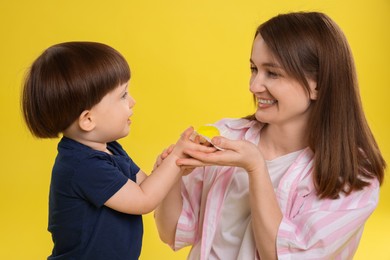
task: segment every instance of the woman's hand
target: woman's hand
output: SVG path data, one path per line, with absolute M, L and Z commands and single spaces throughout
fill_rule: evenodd
M 245 169 L 249 174 L 260 171 L 263 168 L 265 163 L 262 154 L 256 145 L 248 141 L 238 140 L 232 140 L 219 136 L 212 139 L 213 144 L 223 149 L 212 153 L 205 153 L 205 152 L 188 149 L 184 151 L 190 158 L 181 158 L 176 161 L 179 166 L 192 167 L 211 165 L 232 166 L 241 167 Z
M 200 151 L 188 150 L 184 151 L 192 158 L 183 158 L 176 161 L 177 165 L 195 166 L 215 165 L 226 166 L 232 166 L 244 168 L 248 172 L 249 186 L 249 200 L 252 218 L 252 228 L 257 249 L 262 259 L 277 259 L 276 246 L 276 239 L 279 226 L 283 216 L 279 206 L 264 158 L 258 146 L 250 142 L 241 140 L 232 140 L 222 137 L 214 137 L 211 142 L 222 149 L 213 153 L 204 153 Z

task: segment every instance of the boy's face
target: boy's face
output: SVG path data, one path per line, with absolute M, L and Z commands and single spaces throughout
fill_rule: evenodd
M 95 131 L 95 135 L 101 143 L 110 142 L 122 138 L 128 135 L 130 128 L 131 121 L 130 118 L 133 113 L 132 109 L 135 104 L 135 100 L 129 95 L 128 88 L 128 81 L 127 83 L 120 85 L 116 88 L 104 96 L 103 99 L 90 110 L 94 118 L 96 126 L 93 131 Z

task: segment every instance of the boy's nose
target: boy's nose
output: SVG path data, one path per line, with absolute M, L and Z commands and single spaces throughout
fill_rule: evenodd
M 130 96 L 129 101 L 129 107 L 131 108 L 135 106 L 136 102 L 134 98 Z

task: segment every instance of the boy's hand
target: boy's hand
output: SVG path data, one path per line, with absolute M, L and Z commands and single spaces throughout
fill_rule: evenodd
M 170 145 L 168 148 L 164 149 L 162 153 L 156 158 L 156 161 L 153 168 L 152 173 L 156 168 L 160 167 L 159 166 L 163 161 L 173 150 L 175 145 Z
M 194 132 L 195 134 L 193 127 L 189 127 L 182 133 L 181 137 L 177 142 L 174 148 L 173 153 L 174 154 L 180 158 L 185 158 L 189 157 L 185 154 L 184 150 L 193 150 L 202 152 L 207 153 L 215 152 L 217 149 L 214 147 L 210 146 L 206 146 L 202 144 L 200 138 L 199 140 L 199 136 L 195 136 L 195 139 L 194 136 Z
M 217 150 L 214 146 L 205 146 L 205 144 L 201 144 L 198 136 L 194 136 L 194 129 L 191 127 L 187 128 L 182 134 L 180 138 L 175 145 L 172 145 L 165 149 L 163 151 L 156 159 L 152 172 L 156 170 L 162 163 L 167 157 L 171 155 L 176 157 L 179 159 L 190 158 L 184 151 L 189 150 L 196 151 L 204 153 L 211 153 Z M 193 171 L 197 167 L 191 166 L 181 166 L 183 176 L 187 175 Z
M 195 131 L 190 135 L 189 139 L 195 143 L 200 144 L 206 146 L 212 146 L 212 144 L 205 138 L 201 135 L 200 135 Z
M 176 154 L 178 160 L 179 159 L 189 158 L 188 154 L 184 152 L 188 150 L 196 151 L 204 153 L 212 153 L 218 150 L 215 147 L 211 146 L 205 146 L 205 144 L 201 144 L 199 138 L 199 136 L 194 135 L 194 130 L 191 126 L 189 128 L 185 130 L 176 144 L 172 152 L 172 154 Z M 190 166 L 182 166 L 182 174 L 183 176 L 187 175 L 193 171 L 196 167 Z

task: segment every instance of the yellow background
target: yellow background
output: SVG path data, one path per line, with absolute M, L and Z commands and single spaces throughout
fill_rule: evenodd
M 321 0 L 298 0 L 292 1 L 270 0 L 176 0 L 147 1 L 117 0 L 106 1 L 86 0 L 40 0 L 30 1 L 15 0 L 0 2 L 0 89 L 1 137 L 0 224 L 0 259 L 44 259 L 49 255 L 52 245 L 50 236 L 47 230 L 47 217 L 48 191 L 51 167 L 56 153 L 57 140 L 38 140 L 33 138 L 26 129 L 21 118 L 19 103 L 21 83 L 26 70 L 33 60 L 47 47 L 58 42 L 76 40 L 99 41 L 113 46 L 125 56 L 132 68 L 131 93 L 137 101 L 130 135 L 121 141 L 128 152 L 144 171 L 149 172 L 157 155 L 169 144 L 175 142 L 181 132 L 189 125 L 198 126 L 215 121 L 223 117 L 240 117 L 251 113 L 253 108 L 251 96 L 248 90 L 249 68 L 249 57 L 254 31 L 258 24 L 279 13 L 291 11 L 310 10 L 326 12 L 341 26 L 348 38 L 355 57 L 365 112 L 386 160 L 390 163 L 390 102 L 389 71 L 390 51 L 390 0 L 359 1 Z M 389 241 L 390 227 L 390 179 L 382 187 L 379 206 L 368 222 L 355 259 L 390 259 Z M 148 214 L 145 218 L 145 234 L 141 259 L 184 259 L 189 249 L 174 253 L 159 241 L 152 215 Z

